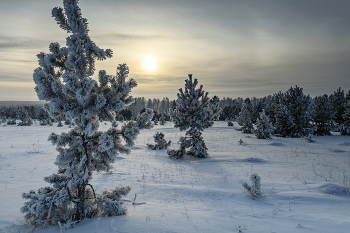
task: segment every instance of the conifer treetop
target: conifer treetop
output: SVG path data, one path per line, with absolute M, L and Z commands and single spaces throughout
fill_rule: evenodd
M 176 109 L 172 112 L 173 120 L 175 124 L 174 126 L 181 130 L 185 130 L 190 127 L 194 127 L 201 131 L 212 126 L 214 124 L 212 120 L 220 113 L 220 109 L 218 107 L 216 112 L 211 112 L 209 105 L 209 101 L 208 92 L 203 91 L 203 84 L 197 90 L 198 80 L 196 79 L 192 80 L 192 74 L 188 74 L 189 78 L 185 82 L 185 91 L 181 87 L 177 95 L 178 99 L 176 101 Z
M 37 55 L 40 67 L 34 71 L 33 78 L 36 84 L 35 89 L 37 93 L 39 100 L 44 100 L 50 103 L 45 107 L 53 118 L 63 115 L 69 120 L 74 120 L 81 132 L 91 134 L 98 129 L 98 120 L 114 120 L 114 111 L 120 111 L 133 102 L 133 98 L 130 95 L 131 89 L 137 86 L 136 81 L 132 79 L 125 81 L 129 73 L 129 67 L 125 64 L 119 64 L 117 68 L 117 76 L 107 75 L 105 70 L 100 71 L 98 75 L 98 82 L 91 78 L 95 70 L 95 59 L 102 60 L 112 57 L 112 51 L 109 49 L 104 50 L 99 48 L 90 38 L 88 34 L 88 25 L 87 20 L 83 18 L 77 0 L 63 0 L 64 7 L 55 7 L 52 11 L 52 15 L 55 19 L 60 27 L 71 34 L 66 40 L 66 47 L 62 47 L 56 42 L 50 44 L 49 49 L 51 53 L 47 54 L 42 52 Z

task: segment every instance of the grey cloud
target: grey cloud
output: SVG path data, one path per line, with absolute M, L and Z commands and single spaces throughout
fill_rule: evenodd
M 99 37 L 111 39 L 124 40 L 152 40 L 168 38 L 166 36 L 158 35 L 150 35 L 132 34 L 124 34 L 116 33 L 113 33 L 109 34 L 101 35 L 97 35 L 94 37 Z
M 8 73 L 0 72 L 0 82 L 33 82 L 32 74 L 13 73 Z
M 47 43 L 46 42 L 38 40 L 34 40 L 30 38 L 22 37 L 12 37 L 0 36 L 0 49 L 15 48 L 28 48 L 28 47 L 32 48 L 33 46 L 38 47 L 43 45 Z

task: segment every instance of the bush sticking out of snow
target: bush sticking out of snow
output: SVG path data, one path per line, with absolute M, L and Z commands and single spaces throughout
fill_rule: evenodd
M 171 143 L 171 141 L 169 141 L 167 142 L 164 138 L 164 134 L 162 132 L 158 132 L 153 136 L 154 138 L 154 140 L 156 144 L 155 145 L 151 144 L 147 144 L 148 148 L 153 149 L 151 150 L 156 150 L 167 149 L 168 145 L 169 147 Z
M 260 113 L 260 117 L 257 120 L 257 125 L 256 123 L 257 129 L 255 130 L 255 134 L 258 139 L 270 139 L 271 137 L 271 133 L 273 129 L 273 127 L 269 120 L 268 115 L 267 117 L 264 110 Z
M 251 175 L 250 179 L 252 183 L 251 187 L 250 185 L 248 185 L 245 181 L 243 184 L 244 189 L 248 192 L 248 195 L 252 197 L 254 199 L 260 198 L 262 196 L 261 185 L 260 183 L 261 177 L 255 173 Z
M 217 118 L 221 111 L 217 103 L 214 105 L 210 105 L 208 93 L 203 90 L 203 85 L 201 85 L 199 89 L 195 89 L 198 83 L 197 79 L 192 80 L 192 74 L 189 74 L 189 79 L 185 80 L 185 92 L 180 87 L 179 91 L 181 92 L 177 94 L 176 106 L 174 110 L 169 109 L 171 117 L 174 123 L 174 127 L 180 129 L 180 131 L 187 130 L 186 137 L 183 137 L 179 140 L 181 141 L 180 152 L 169 151 L 168 153 L 170 157 L 178 154 L 181 158 L 185 152 L 186 153 L 192 156 L 200 158 L 206 158 L 208 155 L 207 150 L 208 150 L 204 142 L 201 131 L 212 126 L 214 124 L 213 120 Z M 187 153 L 185 149 L 190 147 L 190 149 Z
M 16 125 L 16 119 L 9 119 L 6 124 L 9 125 Z
M 310 143 L 315 142 L 315 140 L 311 138 L 314 136 L 312 134 L 308 134 L 304 139 L 308 142 Z
M 26 107 L 19 107 L 16 113 L 16 118 L 21 121 L 16 125 L 21 126 L 31 126 L 33 124 L 33 120 L 29 117 L 28 111 L 24 108 Z

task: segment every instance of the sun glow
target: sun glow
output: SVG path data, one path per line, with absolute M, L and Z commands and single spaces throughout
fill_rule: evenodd
M 145 70 L 150 72 L 156 70 L 154 69 L 158 66 L 157 65 L 156 61 L 154 57 L 149 56 L 144 58 L 143 66 Z

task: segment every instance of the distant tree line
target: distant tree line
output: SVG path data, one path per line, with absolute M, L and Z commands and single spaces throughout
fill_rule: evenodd
M 225 97 L 220 100 L 216 95 L 210 99 L 211 103 L 217 103 L 222 110 L 219 116 L 218 120 L 225 120 L 229 122 L 236 121 L 241 125 L 244 133 L 253 133 L 253 124 L 256 124 L 259 117 L 263 110 L 273 127 L 273 132 L 278 135 L 284 137 L 301 137 L 310 133 L 317 135 L 330 135 L 330 131 L 338 131 L 345 135 L 349 135 L 350 99 L 350 90 L 346 92 L 340 88 L 329 95 L 325 94 L 312 98 L 308 95 L 305 95 L 302 88 L 297 86 L 289 88 L 286 92 L 280 92 L 260 98 L 254 97 L 244 99 L 240 97 L 234 99 L 229 97 Z M 170 111 L 175 109 L 176 104 L 174 100 L 170 100 L 166 97 L 161 100 L 156 98 L 151 99 L 147 99 L 143 97 L 136 97 L 133 103 L 123 110 L 116 112 L 116 121 L 130 120 L 146 111 L 147 108 L 152 109 L 154 113 L 152 121 L 170 121 Z M 20 120 L 18 117 L 18 112 L 20 108 L 27 112 L 29 118 L 44 121 L 51 117 L 44 113 L 41 105 L 20 106 L 13 104 L 14 105 L 0 106 L 0 116 L 3 122 L 7 122 L 3 119 L 15 119 Z M 48 125 L 50 121 L 65 121 L 64 117 L 48 120 Z M 64 123 L 69 124 L 69 122 Z

